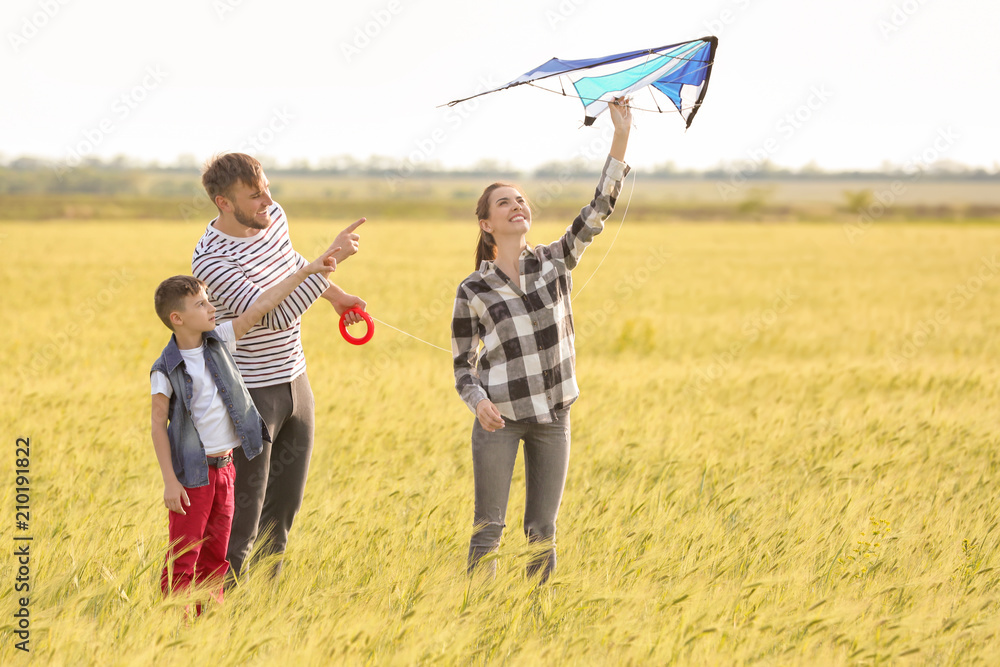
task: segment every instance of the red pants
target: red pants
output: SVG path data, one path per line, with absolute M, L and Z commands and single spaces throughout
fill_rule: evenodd
M 164 594 L 188 588 L 193 581 L 196 585 L 218 582 L 217 591 L 213 587 L 212 595 L 221 603 L 223 598 L 222 583 L 229 566 L 226 557 L 234 510 L 234 493 L 235 467 L 231 463 L 223 468 L 208 466 L 209 482 L 205 487 L 185 488 L 191 504 L 185 508 L 186 515 L 169 512 L 169 538 L 172 545 L 167 554 L 166 563 L 161 576 L 161 588 Z

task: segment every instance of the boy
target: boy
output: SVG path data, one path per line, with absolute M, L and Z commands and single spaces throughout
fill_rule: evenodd
M 232 461 L 233 449 L 242 447 L 248 459 L 259 454 L 269 434 L 242 380 L 232 355 L 237 341 L 309 276 L 318 273 L 326 277 L 350 254 L 332 246 L 311 264 L 301 267 L 278 284 L 265 291 L 239 316 L 215 327 L 215 307 L 211 304 L 202 281 L 190 276 L 174 276 L 158 286 L 154 299 L 157 315 L 174 334 L 151 369 L 152 439 L 164 482 L 164 503 L 168 510 L 170 545 L 160 582 L 164 594 L 207 582 L 214 587 L 213 597 L 222 602 L 222 580 L 229 566 L 226 556 L 234 508 L 233 490 L 235 471 Z

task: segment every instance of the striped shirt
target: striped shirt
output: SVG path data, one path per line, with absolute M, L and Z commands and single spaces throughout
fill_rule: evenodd
M 570 299 L 572 285 L 571 274 L 586 247 L 603 229 L 605 220 L 612 211 L 629 166 L 609 156 L 591 203 L 584 207 L 560 239 L 551 244 L 525 248 L 520 257 L 520 284 L 515 284 L 491 261 L 482 262 L 480 268 L 465 279 L 457 289 L 452 326 L 452 344 L 456 388 L 463 400 L 474 413 L 480 400 L 489 399 L 506 419 L 551 424 L 558 412 L 572 404 L 580 394 L 575 375 L 574 327 Z
M 216 320 L 220 324 L 241 314 L 265 291 L 308 263 L 292 246 L 283 209 L 276 202 L 269 210 L 272 221 L 271 226 L 250 237 L 233 237 L 218 231 L 211 221 L 195 248 L 192 260 L 193 275 L 205 282 L 210 300 L 217 309 Z M 320 274 L 313 274 L 301 283 L 287 298 L 237 341 L 237 349 L 233 356 L 248 388 L 264 387 L 292 381 L 306 370 L 306 362 L 301 343 L 300 317 L 331 284 Z

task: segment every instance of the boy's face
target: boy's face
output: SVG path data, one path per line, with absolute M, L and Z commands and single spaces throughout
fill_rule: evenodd
M 211 303 L 204 289 L 202 287 L 198 294 L 186 296 L 184 300 L 184 310 L 174 312 L 179 316 L 182 326 L 190 331 L 205 332 L 214 330 L 216 309 Z

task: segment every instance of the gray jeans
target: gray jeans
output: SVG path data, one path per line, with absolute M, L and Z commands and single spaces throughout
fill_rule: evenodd
M 265 441 L 262 453 L 248 461 L 241 448 L 234 449 L 234 463 L 236 468 L 235 491 L 235 508 L 228 551 L 232 575 L 239 576 L 259 534 L 267 531 L 267 542 L 259 555 L 283 554 L 294 518 L 301 505 L 313 446 L 314 426 L 314 400 L 307 375 L 303 373 L 291 382 L 260 388 L 250 388 L 249 392 L 272 438 L 271 444 Z M 280 573 L 280 559 L 272 574 Z
M 529 542 L 548 542 L 549 548 L 531 561 L 528 567 L 529 576 L 541 571 L 541 581 L 546 580 L 556 565 L 555 535 L 557 518 L 567 474 L 570 449 L 570 417 L 568 407 L 555 422 L 548 424 L 527 423 L 506 419 L 505 428 L 489 433 L 475 420 L 472 435 L 472 449 L 475 486 L 475 529 L 470 542 L 468 565 L 470 575 L 482 556 L 498 549 L 504 527 L 511 482 L 520 441 L 524 441 L 526 496 L 524 530 Z M 495 574 L 495 560 L 488 565 L 491 574 Z

